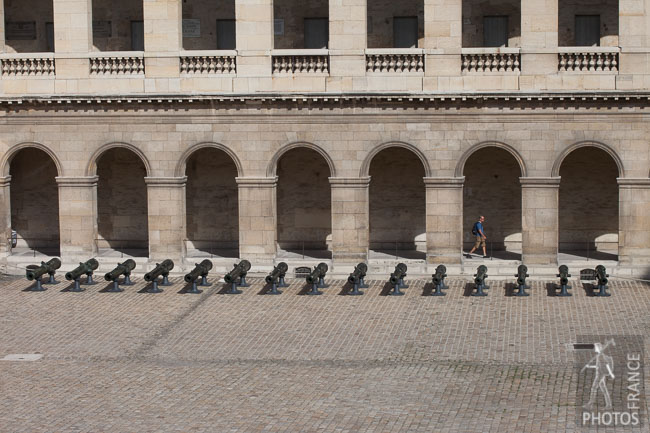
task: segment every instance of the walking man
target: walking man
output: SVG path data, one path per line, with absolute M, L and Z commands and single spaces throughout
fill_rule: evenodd
M 476 241 L 473 247 L 467 255 L 466 258 L 471 258 L 471 255 L 480 247 L 482 247 L 483 254 L 483 258 L 487 258 L 486 247 L 486 240 L 487 238 L 484 231 L 483 224 L 485 220 L 485 216 L 480 216 L 478 221 L 474 225 L 472 229 L 472 234 L 476 237 Z

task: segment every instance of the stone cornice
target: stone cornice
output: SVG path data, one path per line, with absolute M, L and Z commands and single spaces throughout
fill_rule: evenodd
M 650 178 L 618 178 L 617 180 L 619 188 L 632 189 L 650 189 Z
M 443 188 L 462 188 L 464 184 L 465 177 L 425 177 L 423 178 L 426 188 L 440 189 Z
M 147 186 L 154 187 L 184 187 L 187 181 L 187 176 L 182 177 L 145 177 L 144 179 Z
M 364 188 L 369 186 L 371 178 L 370 176 L 366 177 L 328 177 L 331 187 L 332 188 Z
M 97 185 L 99 177 L 97 176 L 81 176 L 77 177 L 57 176 L 55 179 L 59 187 L 88 187 Z
M 0 187 L 2 187 L 9 186 L 11 181 L 12 176 L 3 176 L 5 177 L 0 177 Z
M 272 177 L 235 177 L 236 182 L 240 188 L 275 188 L 277 184 L 278 176 Z
M 559 188 L 561 177 L 521 177 L 519 178 L 522 188 Z

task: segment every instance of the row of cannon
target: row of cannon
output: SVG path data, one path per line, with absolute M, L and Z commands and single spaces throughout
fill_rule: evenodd
M 55 273 L 61 266 L 61 260 L 54 258 L 44 263 L 28 266 L 25 277 L 30 281 L 35 281 L 35 285 L 29 290 L 36 291 L 44 291 L 43 284 L 56 284 Z M 65 274 L 66 279 L 75 283 L 69 291 L 77 292 L 85 290 L 80 286 L 96 284 L 92 275 L 99 265 L 97 259 L 92 258 Z M 163 291 L 159 286 L 171 286 L 168 277 L 174 266 L 174 261 L 167 259 L 158 264 L 149 272 L 144 275 L 144 280 L 153 284 L 146 291 L 150 293 L 159 293 Z M 208 275 L 213 266 L 212 262 L 206 259 L 195 265 L 194 269 L 184 276 L 184 281 L 192 286 L 184 292 L 196 294 L 203 293 L 197 288 L 210 286 Z M 224 280 L 229 286 L 226 294 L 239 294 L 243 292 L 238 288 L 250 286 L 245 279 L 252 266 L 248 260 L 241 260 L 224 276 Z M 128 259 L 103 276 L 105 280 L 114 283 L 108 292 L 120 292 L 124 290 L 119 285 L 133 285 L 130 276 L 136 265 L 135 261 Z M 266 294 L 277 295 L 282 293 L 278 288 L 289 286 L 285 281 L 288 265 L 282 261 L 264 278 L 268 288 Z M 329 268 L 326 263 L 320 263 L 304 278 L 310 287 L 306 295 L 322 295 L 319 289 L 329 287 L 324 281 Z M 392 290 L 387 294 L 393 296 L 405 295 L 401 290 L 409 287 L 405 281 L 408 269 L 406 264 L 398 263 L 388 279 Z M 368 269 L 366 263 L 358 263 L 346 281 L 353 287 L 346 294 L 351 295 L 364 295 L 360 288 L 366 288 L 365 279 Z M 488 268 L 481 264 L 474 275 L 474 288 L 470 296 L 487 296 L 485 290 L 490 288 L 486 285 Z M 445 284 L 446 270 L 445 265 L 438 265 L 432 277 L 433 289 L 430 296 L 445 296 L 444 290 L 448 288 Z M 515 296 L 528 296 L 526 280 L 529 276 L 527 267 L 522 264 L 517 267 Z M 607 291 L 608 275 L 603 265 L 599 265 L 594 269 L 598 292 L 594 296 L 611 296 Z M 558 297 L 572 296 L 568 291 L 570 274 L 567 265 L 560 265 L 557 276 L 560 280 Z M 42 277 L 47 274 L 49 279 L 43 283 Z M 86 278 L 82 284 L 81 279 L 85 274 Z

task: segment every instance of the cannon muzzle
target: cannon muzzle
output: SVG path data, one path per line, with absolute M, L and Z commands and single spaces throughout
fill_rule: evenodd
M 90 275 L 93 271 L 97 269 L 99 264 L 96 259 L 92 258 L 84 263 L 80 262 L 79 266 L 73 270 L 66 273 L 65 278 L 70 281 L 76 280 L 83 275 Z
M 349 275 L 348 282 L 351 284 L 359 284 L 360 280 L 366 276 L 367 270 L 367 265 L 364 263 L 358 263 L 360 264 L 356 265 L 354 271 Z
M 284 262 L 280 262 L 265 278 L 265 280 L 267 284 L 271 284 L 275 281 L 277 280 L 284 275 L 285 275 L 288 269 L 288 265 Z
M 482 285 L 484 284 L 484 280 L 488 277 L 487 272 L 487 268 L 485 265 L 481 265 L 477 268 L 477 272 L 475 275 L 475 283 L 478 285 Z
M 224 279 L 226 283 L 231 283 L 236 282 L 237 279 L 241 277 L 245 277 L 247 273 L 251 267 L 251 263 L 246 260 L 241 260 L 239 263 L 235 264 L 233 269 L 229 273 L 225 275 Z
M 439 265 L 436 269 L 435 274 L 432 275 L 432 281 L 434 285 L 438 285 L 447 277 L 446 272 L 446 267 L 443 265 Z
M 517 284 L 520 285 L 525 285 L 526 279 L 529 275 L 527 272 L 527 268 L 526 266 L 522 264 L 523 265 L 519 265 L 517 273 L 514 277 L 517 277 Z
M 205 259 L 200 263 L 195 264 L 195 267 L 192 271 L 185 275 L 184 280 L 187 283 L 191 283 L 200 278 L 206 276 L 212 268 L 213 264 L 210 260 Z
M 399 263 L 398 266 L 397 264 L 393 273 L 391 273 L 390 279 L 390 283 L 394 285 L 398 283 L 402 279 L 406 277 L 407 267 L 407 265 L 403 263 Z
M 110 272 L 106 273 L 104 277 L 106 281 L 114 281 L 118 279 L 122 275 L 126 275 L 124 276 L 130 275 L 131 271 L 135 268 L 136 264 L 134 260 L 129 259 L 124 262 L 120 264 L 118 263 L 117 267 Z
M 311 273 L 306 278 L 307 283 L 312 284 L 318 283 L 320 278 L 324 278 L 328 270 L 327 264 L 322 262 L 317 265 Z
M 26 276 L 27 280 L 32 281 L 38 279 L 45 274 L 53 273 L 61 267 L 61 262 L 58 258 L 54 258 L 46 262 L 41 262 L 40 266 L 33 269 L 28 269 L 26 272 Z
M 145 281 L 149 282 L 155 280 L 160 276 L 164 276 L 168 275 L 170 271 L 174 268 L 174 263 L 171 259 L 166 259 L 161 263 L 157 263 L 155 268 L 148 273 L 146 273 L 144 277 Z
M 557 276 L 558 277 L 560 278 L 560 284 L 562 285 L 566 285 L 568 284 L 568 280 L 571 276 L 571 274 L 569 274 L 569 270 L 567 266 L 563 265 L 559 266 L 558 271 L 559 272 Z

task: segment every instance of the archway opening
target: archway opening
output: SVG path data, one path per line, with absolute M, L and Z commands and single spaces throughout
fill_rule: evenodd
M 278 256 L 324 258 L 331 258 L 331 194 L 329 180 L 330 170 L 326 160 L 317 152 L 311 149 L 300 147 L 287 151 L 278 161 L 277 174 L 278 178 L 277 193 L 277 230 Z
M 374 156 L 370 164 L 369 173 L 371 180 L 369 190 L 369 239 L 370 257 L 377 258 L 391 256 L 399 258 L 422 260 L 426 259 L 426 192 L 423 180 L 425 172 L 422 162 L 414 153 L 407 149 L 399 147 L 391 147 L 381 151 Z
M 465 177 L 463 192 L 463 243 L 464 251 L 468 251 L 474 246 L 476 238 L 472 233 L 472 227 L 481 215 L 485 217 L 484 228 L 487 239 L 486 248 L 488 256 L 501 259 L 521 260 L 522 246 L 522 200 L 520 180 L 522 173 L 520 165 L 514 156 L 506 150 L 495 147 L 487 147 L 478 150 L 469 157 L 465 164 L 463 173 Z M 480 247 L 474 253 L 482 255 L 483 251 Z
M 202 148 L 193 153 L 187 161 L 186 170 L 187 179 L 186 190 L 186 217 L 187 237 L 186 244 L 188 257 L 214 256 L 219 257 L 239 257 L 239 232 L 238 189 L 236 181 L 237 168 L 232 158 L 223 151 L 213 148 Z
M 582 147 L 570 153 L 563 161 L 560 167 L 559 212 L 559 253 L 573 256 L 606 260 L 618 260 L 618 207 L 619 203 L 617 178 L 619 174 L 616 162 L 604 150 L 593 147 Z
M 127 148 L 112 148 L 103 153 L 97 160 L 97 173 L 98 177 L 97 196 L 98 237 L 96 241 L 100 255 L 108 256 L 118 253 L 123 256 L 147 257 L 149 248 L 148 235 L 148 212 L 147 189 L 144 178 L 147 174 L 144 163 L 137 154 Z
M 15 248 L 11 252 L 16 255 L 37 253 L 49 256 L 60 256 L 59 208 L 58 187 L 55 179 L 58 174 L 56 165 L 50 156 L 44 151 L 34 148 L 26 148 L 17 152 L 11 161 L 9 173 L 11 177 L 10 191 L 11 213 L 11 228 L 16 234 Z

